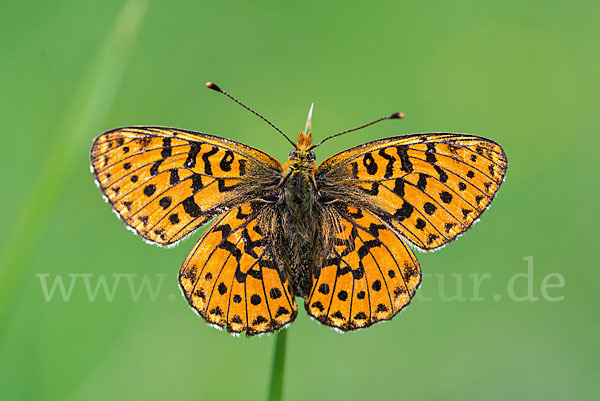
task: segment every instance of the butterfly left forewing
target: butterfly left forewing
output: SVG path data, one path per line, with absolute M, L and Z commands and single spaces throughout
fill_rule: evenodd
M 332 248 L 328 255 L 314 271 L 312 289 L 305 301 L 305 307 L 308 313 L 324 324 L 343 331 L 353 330 L 370 326 L 378 321 L 389 320 L 409 303 L 421 281 L 421 274 L 419 265 L 412 251 L 392 229 L 369 211 L 352 206 L 336 203 L 325 207 L 329 209 L 328 219 L 322 223 L 336 227 L 332 232 Z
M 271 205 L 260 201 L 253 201 L 235 207 L 215 221 L 198 242 L 188 256 L 181 269 L 179 277 L 181 288 L 190 305 L 194 309 L 210 324 L 223 328 L 232 333 L 245 333 L 249 336 L 279 329 L 293 321 L 297 313 L 293 290 L 283 266 L 275 263 L 273 245 L 267 238 L 264 228 L 265 223 L 263 219 L 272 217 Z
M 266 191 L 278 182 L 281 170 L 280 163 L 264 153 L 244 145 L 214 136 L 188 131 L 162 127 L 126 127 L 109 131 L 97 137 L 91 149 L 92 168 L 98 183 L 107 199 L 124 222 L 146 240 L 167 246 L 178 241 L 212 218 L 233 206 Z
M 459 134 L 419 134 L 374 141 L 342 152 L 324 161 L 317 170 L 316 179 L 327 198 L 349 199 L 356 204 L 365 206 L 391 225 L 416 246 L 426 250 L 435 249 L 451 241 L 471 226 L 489 205 L 503 180 L 507 166 L 506 157 L 501 147 L 489 139 Z

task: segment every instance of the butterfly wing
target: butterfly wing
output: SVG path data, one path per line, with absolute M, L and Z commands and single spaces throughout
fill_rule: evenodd
M 179 277 L 181 288 L 191 307 L 197 311 L 208 323 L 226 329 L 232 333 L 244 332 L 249 336 L 279 329 L 294 320 L 297 314 L 297 308 L 292 287 L 283 267 L 277 264 L 273 256 L 272 242 L 267 239 L 263 228 L 273 217 L 272 205 L 264 202 L 252 201 L 236 207 L 217 219 L 205 233 L 188 256 L 181 269 Z
M 420 134 L 377 140 L 342 152 L 324 161 L 317 169 L 316 180 L 325 199 L 350 199 L 352 204 L 367 208 L 389 224 L 417 247 L 426 250 L 435 249 L 451 241 L 470 227 L 490 204 L 504 178 L 507 167 L 507 160 L 503 149 L 496 143 L 487 139 L 470 135 L 440 133 L 436 134 Z
M 92 169 L 98 184 L 115 211 L 125 223 L 146 240 L 162 245 L 171 245 L 185 237 L 212 218 L 235 205 L 266 193 L 279 182 L 282 168 L 279 162 L 261 151 L 230 140 L 190 131 L 161 127 L 127 127 L 110 130 L 96 138 L 91 149 Z
M 409 303 L 421 281 L 421 273 L 418 262 L 410 248 L 395 232 L 377 217 L 366 210 L 338 203 L 327 206 L 326 218 L 324 224 L 331 224 L 336 227 L 332 232 L 333 240 L 331 253 L 314 272 L 312 289 L 305 301 L 305 307 L 308 313 L 324 324 L 345 331 L 367 327 L 379 321 L 390 319 Z

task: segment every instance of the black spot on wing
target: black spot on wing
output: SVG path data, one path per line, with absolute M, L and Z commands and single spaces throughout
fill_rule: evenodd
M 405 201 L 404 202 L 400 209 L 397 209 L 393 216 L 396 219 L 401 222 L 405 219 L 410 218 L 413 212 L 414 208 L 411 204 Z
M 157 160 L 159 161 L 154 162 L 150 169 L 150 173 L 152 176 L 156 176 L 159 172 L 159 168 L 160 166 L 163 161 L 163 159 Z
M 178 224 L 180 221 L 179 217 L 177 213 L 176 213 L 169 215 L 169 220 L 171 224 Z
M 435 205 L 429 202 L 425 202 L 423 208 L 426 214 L 431 215 L 435 212 L 436 208 L 437 209 Z
M 427 177 L 425 174 L 421 173 L 419 173 L 419 178 L 416 186 L 417 186 L 418 189 L 424 192 L 426 190 L 427 182 Z
M 326 295 L 329 293 L 330 289 L 329 285 L 325 283 L 324 283 L 320 285 L 318 289 L 319 293 Z
M 218 147 L 214 146 L 211 150 L 207 152 L 202 155 L 202 159 L 204 163 L 204 168 L 206 176 L 207 175 L 213 175 L 212 168 L 209 158 L 213 155 L 217 153 L 219 149 Z
M 227 150 L 224 155 L 219 164 L 219 166 L 222 170 L 227 172 L 231 171 L 231 166 L 234 160 L 234 156 L 232 151 L 231 150 Z
M 290 314 L 290 311 L 287 309 L 281 306 L 280 306 L 277 311 L 275 315 L 275 317 L 278 317 L 284 315 Z
M 365 167 L 369 175 L 373 175 L 377 173 L 378 168 L 377 164 L 374 159 L 371 153 L 369 152 L 364 155 L 363 160 L 363 164 Z
M 425 146 L 427 146 L 427 150 L 425 151 L 426 159 L 427 162 L 432 164 L 436 162 L 437 160 L 435 156 L 436 151 L 435 146 L 435 144 L 431 143 L 429 143 Z
M 262 301 L 261 297 L 257 294 L 253 294 L 250 299 L 252 305 L 259 305 Z
M 201 147 L 199 143 L 195 142 L 191 142 L 189 143 L 190 147 L 190 151 L 189 151 L 185 162 L 184 163 L 184 167 L 189 168 L 194 168 L 196 164 L 196 159 Z
M 362 187 L 358 187 L 366 193 L 373 196 L 377 196 L 379 192 L 379 183 L 377 182 L 372 182 L 371 184 L 371 188 L 369 189 Z
M 386 166 L 386 170 L 384 176 L 385 179 L 392 177 L 393 173 L 393 167 L 395 160 L 395 158 L 389 155 L 385 152 L 386 148 L 383 148 L 379 150 L 378 155 L 385 159 L 386 159 L 387 163 Z
M 171 169 L 170 171 L 170 175 L 169 182 L 171 186 L 176 185 L 178 182 L 179 184 L 180 178 L 177 169 Z
M 453 199 L 452 195 L 448 192 L 446 191 L 442 191 L 440 194 L 440 198 L 443 202 L 447 204 L 451 203 L 452 199 Z
M 268 322 L 268 320 L 264 317 L 260 315 L 255 319 L 253 320 L 252 325 L 257 325 Z
M 226 185 L 226 180 L 222 178 L 218 178 L 217 180 L 218 188 L 219 192 L 226 192 L 231 191 L 236 188 L 239 184 L 240 183 L 235 183 L 231 185 Z
M 405 145 L 399 145 L 401 146 L 397 146 L 397 153 L 400 159 L 401 163 L 401 168 L 404 172 L 408 173 L 412 173 L 413 171 L 413 167 L 412 162 L 411 164 L 407 151 L 409 146 Z
M 150 184 L 146 186 L 143 191 L 146 196 L 148 197 L 152 196 L 155 192 L 156 191 L 156 187 L 154 184 Z
M 172 201 L 170 197 L 168 196 L 164 196 L 166 197 L 162 197 L 159 201 L 159 204 L 163 209 L 164 210 L 168 208 L 171 205 Z
M 202 180 L 202 175 L 197 173 L 193 173 L 190 178 L 192 182 L 191 187 L 194 193 L 198 192 L 200 189 L 204 188 L 204 184 Z
M 193 196 L 190 196 L 183 200 L 182 205 L 186 213 L 190 216 L 194 218 L 199 217 L 202 213 L 201 207 L 197 205 L 195 201 Z
M 435 169 L 439 176 L 439 180 L 443 183 L 446 183 L 448 179 L 448 175 L 446 173 L 443 169 L 436 165 L 433 165 L 434 169 Z
M 161 156 L 164 160 L 165 159 L 171 156 L 172 152 L 171 142 L 171 138 L 164 138 L 163 141 L 163 147 L 161 152 Z
M 405 181 L 404 179 L 400 177 L 401 178 L 396 178 L 394 182 L 394 187 L 392 191 L 394 193 L 400 197 L 404 197 L 405 193 Z
M 281 297 L 282 295 L 281 291 L 277 288 L 272 288 L 270 291 L 270 295 L 271 299 L 277 299 Z

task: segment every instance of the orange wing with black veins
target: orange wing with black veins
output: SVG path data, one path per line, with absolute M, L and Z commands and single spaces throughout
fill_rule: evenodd
M 146 240 L 161 245 L 171 245 L 185 237 L 212 218 L 230 208 L 266 191 L 279 182 L 282 168 L 278 161 L 262 152 L 237 142 L 197 132 L 161 127 L 125 127 L 109 131 L 96 138 L 91 149 L 92 169 L 98 184 L 115 211 L 127 225 Z
M 366 210 L 362 210 L 353 206 L 327 205 L 332 220 L 339 224 L 333 239 L 333 248 L 321 266 L 314 270 L 312 290 L 305 300 L 305 307 L 308 313 L 324 324 L 345 331 L 365 328 L 379 321 L 389 320 L 409 303 L 421 281 L 421 273 L 418 262 L 409 246 L 391 229 L 377 217 Z
M 181 269 L 179 277 L 181 288 L 191 307 L 197 311 L 208 323 L 235 333 L 245 332 L 248 336 L 277 330 L 292 322 L 298 314 L 292 286 L 283 266 L 277 264 L 272 253 L 271 245 L 261 228 L 260 220 L 272 205 L 257 201 L 243 204 L 232 209 L 219 219 L 208 229 L 189 254 Z
M 384 139 L 364 144 L 340 153 L 324 161 L 317 169 L 316 178 L 322 192 L 329 198 L 344 200 L 350 196 L 348 188 L 354 189 L 354 200 L 363 205 L 395 229 L 416 246 L 425 250 L 435 249 L 451 241 L 470 227 L 490 204 L 504 178 L 507 167 L 507 160 L 503 149 L 493 141 L 483 138 L 469 135 L 436 133 L 411 135 Z

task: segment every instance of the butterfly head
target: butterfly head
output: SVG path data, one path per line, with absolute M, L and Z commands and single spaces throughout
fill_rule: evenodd
M 315 167 L 315 153 L 311 149 L 312 143 L 312 133 L 305 134 L 305 133 L 301 131 L 298 138 L 298 141 L 295 148 L 290 153 L 286 167 L 289 167 L 293 169 L 298 169 L 304 167 Z

